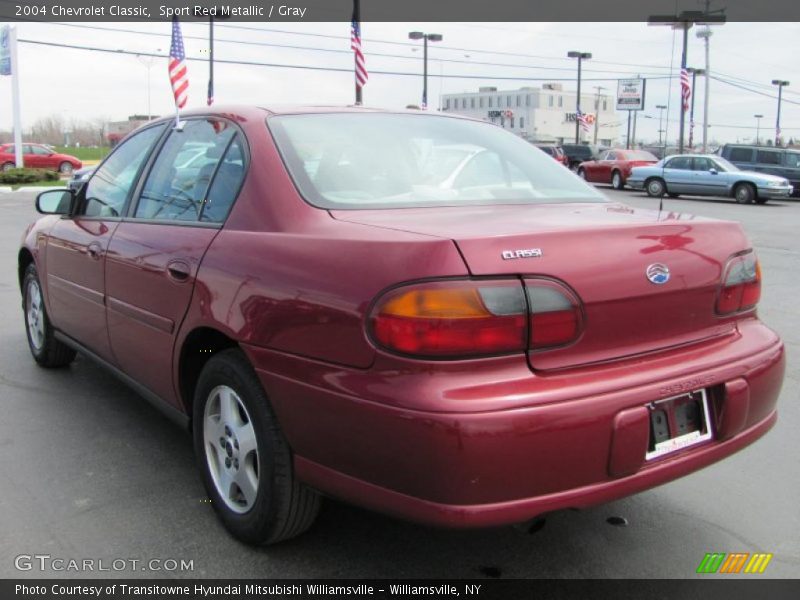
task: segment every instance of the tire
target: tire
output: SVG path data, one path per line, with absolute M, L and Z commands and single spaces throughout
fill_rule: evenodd
M 666 185 L 663 179 L 657 177 L 646 181 L 645 184 L 645 190 L 649 197 L 659 197 L 663 196 L 666 192 Z
M 68 175 L 72 173 L 73 169 L 73 165 L 67 161 L 63 161 L 59 166 L 59 170 L 58 168 L 59 173 L 66 175 Z
M 671 198 L 679 198 L 680 196 L 680 194 L 674 193 L 668 193 L 668 196 Z
M 16 167 L 15 163 L 11 162 L 7 162 L 2 165 L 2 170 L 4 171 L 8 171 L 15 168 Z
M 738 183 L 733 190 L 733 195 L 737 203 L 744 204 L 751 204 L 756 198 L 756 191 L 752 184 L 746 183 Z
M 581 179 L 586 180 L 586 177 L 585 170 L 581 168 L 578 168 L 577 170 L 577 174 Z
M 220 519 L 233 536 L 243 542 L 254 545 L 273 544 L 299 535 L 312 525 L 319 511 L 320 499 L 318 494 L 294 479 L 291 451 L 265 393 L 254 371 L 239 349 L 231 349 L 218 353 L 207 362 L 199 377 L 193 403 L 193 432 L 195 455 L 205 488 Z
M 42 367 L 51 368 L 63 367 L 68 365 L 76 358 L 76 351 L 55 338 L 53 328 L 49 320 L 43 298 L 37 270 L 34 264 L 30 264 L 26 269 L 23 281 L 23 313 L 29 348 L 36 362 Z
M 625 184 L 621 174 L 619 171 L 615 170 L 612 174 L 612 178 L 611 182 L 612 186 L 615 190 L 624 190 Z

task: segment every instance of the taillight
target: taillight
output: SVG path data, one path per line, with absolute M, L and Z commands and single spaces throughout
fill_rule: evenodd
M 544 279 L 526 279 L 523 286 L 518 280 L 476 281 L 454 280 L 415 284 L 394 289 L 380 298 L 371 312 L 369 322 L 373 339 L 387 349 L 409 355 L 445 358 L 474 357 L 542 349 L 565 345 L 577 339 L 582 329 L 582 314 L 578 298 L 558 282 Z
M 443 357 L 457 357 L 496 354 L 525 350 L 526 345 L 527 323 L 527 310 L 523 289 L 519 281 L 450 281 L 419 284 L 395 289 L 381 298 L 374 308 L 370 320 L 374 339 L 388 349 L 411 355 Z
M 529 346 L 530 350 L 538 350 L 567 344 L 577 339 L 582 329 L 582 313 L 580 304 L 576 296 L 563 286 L 553 281 L 542 279 L 526 279 L 525 283 L 530 313 Z
M 725 315 L 748 310 L 756 306 L 760 298 L 761 288 L 761 272 L 759 263 L 754 252 L 751 250 L 730 259 L 726 267 L 716 305 L 717 314 Z

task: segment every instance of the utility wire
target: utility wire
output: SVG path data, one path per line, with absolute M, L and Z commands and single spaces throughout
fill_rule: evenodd
M 153 52 L 140 52 L 128 50 L 103 48 L 82 45 L 40 41 L 21 38 L 17 42 L 37 45 L 125 55 L 149 56 L 166 59 L 167 55 Z M 265 67 L 352 73 L 352 67 L 328 67 L 252 61 L 223 59 L 215 59 L 215 63 Z M 574 77 L 555 78 L 498 76 L 493 74 L 467 75 L 447 74 L 437 74 L 433 73 L 428 76 L 449 79 L 467 79 L 519 81 L 535 82 L 574 81 Z M 370 69 L 370 73 L 385 75 L 419 77 L 419 72 L 391 71 Z M 616 78 L 585 78 L 586 81 L 616 81 Z M 206 58 L 186 56 L 186 60 L 193 61 L 208 62 Z M 655 76 L 650 79 L 667 79 L 669 76 Z

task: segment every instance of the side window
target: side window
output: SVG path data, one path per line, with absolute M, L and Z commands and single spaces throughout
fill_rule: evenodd
M 777 151 L 761 150 L 757 151 L 756 162 L 760 164 L 775 165 L 779 165 L 781 162 L 781 153 Z
M 701 157 L 695 157 L 693 163 L 693 171 L 708 171 L 714 166 L 711 161 L 707 158 Z
M 39 155 L 49 156 L 50 155 L 50 151 L 43 147 L 39 146 L 32 146 L 32 150 L 34 154 Z
M 794 168 L 800 168 L 800 153 L 794 152 L 786 152 L 784 156 L 784 164 L 789 167 Z
M 237 135 L 230 144 L 215 174 L 207 195 L 201 214 L 200 220 L 204 222 L 211 222 L 220 223 L 224 222 L 237 195 L 243 179 L 245 163 L 244 157 L 245 155 L 240 135 Z
M 33 153 L 32 146 L 29 144 L 23 144 L 22 149 L 23 147 L 23 154 L 31 154 Z
M 753 150 L 749 148 L 732 148 L 730 152 L 729 160 L 733 162 L 751 162 L 753 158 Z
M 676 157 L 671 159 L 666 163 L 665 168 L 675 169 L 682 170 L 691 170 L 691 157 L 680 157 Z
M 186 121 L 183 130 L 173 130 L 162 147 L 145 181 L 135 213 L 135 218 L 164 220 L 195 221 L 199 220 L 213 176 L 222 157 L 236 131 L 227 121 L 209 118 Z
M 148 155 L 150 150 L 163 131 L 163 124 L 155 127 L 150 127 L 136 134 L 118 146 L 95 173 L 84 187 L 85 193 L 85 200 L 83 214 L 87 216 L 120 216 L 137 174 Z
M 612 151 L 610 151 L 606 153 L 604 160 L 610 161 L 618 159 L 617 158 L 616 153 Z

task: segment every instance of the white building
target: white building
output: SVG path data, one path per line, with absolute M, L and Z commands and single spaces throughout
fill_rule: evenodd
M 442 111 L 451 112 L 496 123 L 531 141 L 554 141 L 558 143 L 569 143 L 575 141 L 576 95 L 575 91 L 564 91 L 561 84 L 543 84 L 542 88 L 524 87 L 517 90 L 501 91 L 494 87 L 480 87 L 477 93 L 442 94 Z M 595 127 L 597 132 L 597 143 L 608 146 L 620 135 L 619 123 L 614 106 L 614 98 L 608 94 L 598 95 L 590 90 L 581 94 L 581 108 L 592 123 L 589 133 L 581 131 L 581 141 L 593 143 L 595 138 Z

